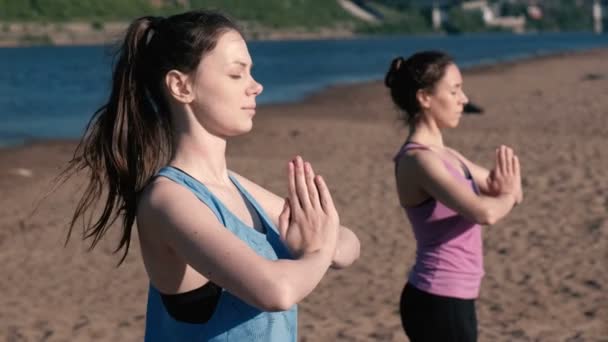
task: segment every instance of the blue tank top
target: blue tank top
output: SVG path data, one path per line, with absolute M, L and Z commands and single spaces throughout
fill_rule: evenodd
M 150 284 L 149 289 L 147 308 L 145 338 L 145 342 L 188 341 L 230 342 L 234 341 L 295 342 L 297 338 L 297 304 L 285 312 L 265 312 L 248 304 L 223 288 L 212 317 L 205 323 L 188 323 L 175 320 L 165 309 L 159 291 Z M 272 222 L 252 196 L 247 192 L 233 176 L 229 175 L 230 179 L 256 211 L 265 229 L 265 234 L 247 226 L 233 214 L 209 191 L 205 185 L 178 169 L 171 167 L 164 167 L 158 172 L 158 176 L 163 176 L 187 188 L 195 194 L 199 200 L 209 207 L 223 225 L 262 257 L 272 260 L 292 258 L 280 238 L 279 234 Z

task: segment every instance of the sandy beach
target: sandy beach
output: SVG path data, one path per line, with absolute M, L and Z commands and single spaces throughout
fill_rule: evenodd
M 486 272 L 477 306 L 481 341 L 608 341 L 608 122 L 608 50 L 593 50 L 464 71 L 465 89 L 471 101 L 485 109 L 483 115 L 464 115 L 459 128 L 446 132 L 446 143 L 480 164 L 491 168 L 494 148 L 503 143 L 512 146 L 520 157 L 524 177 L 525 201 L 504 220 L 484 230 Z M 330 186 L 343 224 L 356 231 L 362 243 L 362 257 L 349 269 L 330 272 L 315 291 L 300 306 L 299 341 L 407 341 L 398 315 L 398 299 L 414 257 L 415 241 L 395 194 L 392 157 L 407 134 L 381 82 L 331 87 L 299 103 L 259 107 L 252 132 L 229 143 L 229 167 L 279 194 L 286 195 L 285 163 L 297 153 L 309 160 Z M 76 146 L 74 141 L 46 141 L 0 150 L 0 286 L 0 341 L 142 341 L 148 280 L 140 258 L 136 235 L 124 265 L 115 267 L 121 256 L 112 253 L 118 242 L 117 228 L 94 250 L 88 253 L 78 230 L 64 249 L 67 225 L 83 187 L 83 178 L 75 178 L 42 200 Z

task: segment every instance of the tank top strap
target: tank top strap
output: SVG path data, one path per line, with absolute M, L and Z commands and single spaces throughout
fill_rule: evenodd
M 418 149 L 427 150 L 431 150 L 429 147 L 424 145 L 412 142 L 406 141 L 402 146 L 393 159 L 395 163 L 396 162 L 402 157 L 404 153 L 410 150 Z
M 279 232 L 277 228 L 266 212 L 262 207 L 237 179 L 233 174 L 229 174 L 230 178 L 240 192 L 254 208 L 266 228 L 266 238 L 280 258 L 287 259 L 293 259 L 293 257 L 282 241 Z
M 202 202 L 209 207 L 223 225 L 226 226 L 226 218 L 224 214 L 226 210 L 223 205 L 204 184 L 178 168 L 171 166 L 165 166 L 158 171 L 157 176 L 161 176 L 169 179 L 178 184 L 182 185 L 188 189 Z
M 278 233 L 277 229 L 274 225 L 272 221 L 267 215 L 265 211 L 261 206 L 249 192 L 241 184 L 233 174 L 229 173 L 229 177 L 233 183 L 239 191 L 254 208 L 261 220 L 265 227 L 270 227 L 274 231 Z

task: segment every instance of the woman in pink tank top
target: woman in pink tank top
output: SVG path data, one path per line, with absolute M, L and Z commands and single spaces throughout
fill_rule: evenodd
M 404 330 L 412 342 L 425 341 L 477 341 L 477 323 L 475 305 L 483 275 L 482 230 L 481 225 L 491 225 L 504 217 L 523 199 L 519 161 L 511 148 L 502 145 L 497 149 L 495 165 L 491 171 L 471 162 L 456 151 L 444 145 L 442 129 L 457 127 L 465 104 L 469 101 L 464 93 L 461 73 L 451 57 L 441 52 L 428 51 L 416 53 L 407 59 L 400 57 L 393 60 L 385 79 L 386 86 L 390 88 L 392 100 L 403 114 L 410 130 L 405 143 L 395 157 L 395 173 L 399 199 L 411 224 L 417 244 L 416 259 L 401 297 L 400 310 Z

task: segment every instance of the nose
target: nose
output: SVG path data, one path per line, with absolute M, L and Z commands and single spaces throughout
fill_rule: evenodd
M 257 96 L 261 94 L 263 90 L 263 86 L 254 79 L 252 77 L 252 83 L 250 87 L 248 89 L 248 95 L 252 95 Z
M 469 100 L 465 93 L 463 91 L 462 93 L 462 102 L 463 104 L 467 104 L 469 101 Z

